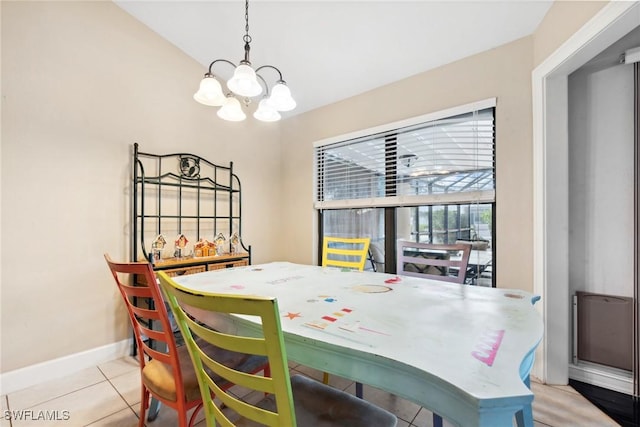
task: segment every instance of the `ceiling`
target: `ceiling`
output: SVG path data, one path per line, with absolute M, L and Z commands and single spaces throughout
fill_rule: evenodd
M 533 33 L 553 2 L 549 1 L 506 0 L 500 1 L 319 1 L 293 0 L 283 1 L 251 0 L 249 6 L 249 33 L 251 37 L 251 61 L 254 67 L 269 64 L 280 69 L 298 104 L 296 110 L 282 114 L 287 117 L 323 106 L 498 46 Z M 244 54 L 242 40 L 245 29 L 243 1 L 125 1 L 115 0 L 116 4 L 203 65 L 203 75 L 212 60 L 224 58 L 237 64 Z M 232 76 L 233 68 L 224 64 L 215 64 L 214 73 L 226 80 Z M 267 70 L 264 76 L 269 82 L 275 81 L 277 73 Z M 193 88 L 195 92 L 202 75 L 193 75 Z

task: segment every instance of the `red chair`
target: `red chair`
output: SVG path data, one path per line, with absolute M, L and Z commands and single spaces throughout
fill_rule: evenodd
M 152 397 L 177 411 L 180 427 L 192 426 L 197 415 L 202 406 L 202 400 L 197 378 L 186 346 L 177 346 L 166 307 L 151 264 L 144 262 L 120 263 L 112 261 L 106 253 L 105 258 L 123 298 L 129 315 L 138 349 L 138 354 L 141 373 L 141 402 L 139 418 L 139 427 L 144 427 L 146 414 Z M 270 376 L 269 367 L 266 358 L 228 351 L 208 344 L 205 346 L 207 354 L 229 367 L 245 372 L 252 373 L 263 371 L 265 376 Z M 138 285 L 132 285 L 132 275 L 138 276 Z M 195 409 L 187 424 L 187 411 Z M 228 388 L 234 385 L 229 383 L 224 386 Z

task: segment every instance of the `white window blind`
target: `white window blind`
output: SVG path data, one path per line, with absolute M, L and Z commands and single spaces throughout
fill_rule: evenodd
M 461 203 L 486 203 L 495 201 L 494 154 L 494 108 L 490 107 L 460 114 L 383 130 L 372 134 L 316 146 L 316 184 L 315 205 L 316 209 L 335 209 L 365 207 L 410 206 Z

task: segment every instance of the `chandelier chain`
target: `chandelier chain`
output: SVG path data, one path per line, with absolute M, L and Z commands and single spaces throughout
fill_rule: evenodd
M 249 7 L 248 0 L 246 0 L 245 3 L 245 35 L 242 40 L 246 42 L 244 43 L 250 43 L 252 39 L 250 35 L 249 34 L 249 16 L 248 11 Z

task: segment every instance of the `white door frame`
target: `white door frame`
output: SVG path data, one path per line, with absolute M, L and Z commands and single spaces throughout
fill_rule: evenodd
M 607 5 L 534 70 L 532 74 L 533 130 L 533 194 L 534 292 L 542 297 L 537 307 L 541 310 L 544 322 L 544 337 L 538 349 L 533 374 L 547 384 L 567 384 L 570 358 L 571 317 L 568 277 L 568 105 L 567 83 L 569 74 L 632 30 L 640 24 L 640 2 L 612 1 Z

